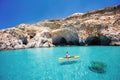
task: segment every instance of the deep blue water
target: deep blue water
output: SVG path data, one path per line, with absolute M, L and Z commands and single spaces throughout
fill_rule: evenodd
M 80 47 L 76 46 L 71 46 L 73 47 L 61 47 L 43 48 L 26 49 L 20 50 L 16 50 L 0 51 L 0 80 L 120 80 L 120 47 L 118 46 L 84 46 Z M 107 66 L 105 69 L 106 72 L 104 73 L 99 73 L 93 72 L 89 70 L 88 66 L 90 66 L 91 61 L 97 61 L 105 63 Z M 71 56 L 76 55 L 80 56 L 80 58 L 76 60 L 68 61 L 59 61 L 58 58 L 60 57 L 64 57 L 66 52 L 67 50 Z

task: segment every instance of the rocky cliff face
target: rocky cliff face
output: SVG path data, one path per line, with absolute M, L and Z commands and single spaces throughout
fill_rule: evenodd
M 25 48 L 44 47 L 51 47 L 57 45 L 120 45 L 120 5 L 116 5 L 118 6 L 104 8 L 104 9 L 94 11 L 85 13 L 86 14 L 77 13 L 70 16 L 66 18 L 60 19 L 51 20 L 47 20 L 33 24 L 22 24 L 17 26 L 13 28 L 2 30 L 0 32 L 0 50 L 5 49 L 14 49 Z

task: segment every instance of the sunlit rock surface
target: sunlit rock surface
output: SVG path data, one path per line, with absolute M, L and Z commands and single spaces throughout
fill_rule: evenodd
M 0 50 L 7 49 L 16 49 L 25 48 L 44 47 L 52 47 L 58 45 L 120 45 L 120 5 L 116 5 L 118 6 L 111 7 L 107 7 L 103 9 L 98 10 L 85 13 L 76 13 L 72 15 L 65 18 L 52 20 L 46 20 L 33 24 L 21 24 L 13 28 L 11 28 L 3 30 L 0 31 Z

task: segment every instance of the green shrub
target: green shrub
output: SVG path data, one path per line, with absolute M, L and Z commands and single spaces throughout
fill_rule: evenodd
M 25 29 L 26 28 L 22 28 L 20 27 L 19 29 L 24 31 Z
M 36 30 L 27 30 L 28 33 L 32 33 L 36 32 Z

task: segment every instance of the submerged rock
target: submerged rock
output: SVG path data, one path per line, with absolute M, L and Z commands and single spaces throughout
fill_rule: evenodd
M 92 61 L 90 66 L 88 66 L 89 69 L 94 72 L 99 73 L 105 73 L 107 71 L 105 69 L 107 65 L 105 63 L 96 61 Z

